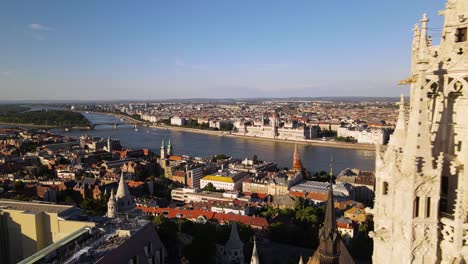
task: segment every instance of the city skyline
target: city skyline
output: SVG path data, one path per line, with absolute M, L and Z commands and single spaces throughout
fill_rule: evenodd
M 83 2 L 71 4 L 52 1 L 29 3 L 13 1 L 3 4 L 0 19 L 4 34 L 0 35 L 1 49 L 0 83 L 3 100 L 122 100 L 147 100 L 197 98 L 231 98 L 349 96 L 395 96 L 408 91 L 397 87 L 398 81 L 410 75 L 410 61 L 411 31 L 409 26 L 418 22 L 415 18 L 426 12 L 431 20 L 431 32 L 435 43 L 439 42 L 440 34 L 437 28 L 443 26 L 436 12 L 444 8 L 444 1 L 425 4 L 403 1 L 377 4 L 369 0 L 356 3 L 316 3 L 301 1 L 294 4 L 259 1 L 252 3 L 245 1 L 226 3 L 180 1 L 168 3 L 148 2 L 132 5 L 122 2 Z

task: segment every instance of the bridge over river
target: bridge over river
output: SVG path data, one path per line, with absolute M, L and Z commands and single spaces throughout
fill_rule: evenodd
M 101 120 L 92 119 L 88 118 L 89 115 L 93 115 L 94 113 L 92 112 L 84 112 L 83 115 L 89 119 L 91 123 L 89 127 L 87 128 L 91 129 L 95 129 L 98 126 L 111 126 L 115 129 L 116 129 L 120 126 L 126 126 L 131 125 L 136 129 L 140 124 L 140 126 L 145 124 L 145 122 L 141 121 L 125 115 L 116 114 L 112 113 L 96 113 L 108 117 Z

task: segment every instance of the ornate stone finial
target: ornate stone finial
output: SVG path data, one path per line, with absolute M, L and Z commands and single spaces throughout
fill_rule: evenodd
M 420 24 L 416 23 L 413 28 L 413 34 L 416 35 L 414 36 L 419 35 L 419 30 L 420 32 L 419 25 Z
M 423 22 L 422 27 L 427 26 L 427 24 L 425 23 L 429 22 L 429 21 L 428 17 L 426 13 L 423 13 L 422 18 L 420 21 L 422 24 Z
M 401 94 L 400 96 L 399 111 L 405 111 L 404 104 L 405 106 L 405 103 L 404 94 Z

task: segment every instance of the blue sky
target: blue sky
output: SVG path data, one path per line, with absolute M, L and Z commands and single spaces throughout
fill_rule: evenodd
M 443 9 L 445 1 L 399 0 L 384 1 L 366 0 L 347 1 L 341 0 L 313 1 L 238 0 L 234 1 L 222 0 L 110 1 L 46 1 L 1 0 L 0 8 L 0 100 L 76 99 L 85 100 L 197 98 L 321 96 L 394 96 L 408 92 L 408 88 L 397 86 L 397 82 L 409 75 L 412 28 L 425 11 L 431 20 L 429 28 L 441 28 L 443 19 L 437 16 L 437 11 Z M 441 35 L 434 35 L 434 39 L 437 43 Z

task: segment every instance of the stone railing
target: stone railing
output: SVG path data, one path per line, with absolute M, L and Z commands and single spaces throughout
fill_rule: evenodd
M 442 239 L 447 242 L 452 243 L 454 242 L 454 221 L 451 219 L 442 217 L 441 219 L 442 229 L 441 228 Z
M 456 245 L 455 236 L 455 221 L 449 218 L 442 217 L 441 220 L 442 227 L 441 230 L 442 239 L 444 242 L 455 243 Z M 464 223 L 463 225 L 462 236 L 462 245 L 460 245 L 468 250 L 468 223 Z

